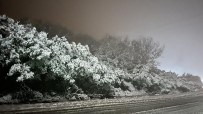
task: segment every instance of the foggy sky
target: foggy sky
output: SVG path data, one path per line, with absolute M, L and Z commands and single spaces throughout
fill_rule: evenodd
M 170 72 L 170 70 L 180 74 L 186 72 L 198 75 L 203 79 L 203 40 L 203 0 L 0 0 L 0 14 L 5 14 L 15 19 L 18 19 L 26 17 L 33 19 L 37 19 L 64 26 L 78 33 L 83 33 L 88 34 L 98 39 L 100 39 L 107 34 L 132 38 L 130 39 L 138 38 L 142 36 L 148 36 L 152 37 L 157 41 L 165 45 L 165 50 L 163 55 L 160 59 L 160 68 Z

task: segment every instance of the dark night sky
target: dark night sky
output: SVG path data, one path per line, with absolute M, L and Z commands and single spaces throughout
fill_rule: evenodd
M 15 19 L 18 19 L 26 17 L 33 19 L 38 19 L 49 22 L 55 24 L 59 24 L 79 33 L 85 33 L 91 35 L 96 38 L 99 39 L 108 34 L 125 37 L 127 36 L 132 39 L 134 38 L 138 38 L 141 36 L 149 36 L 160 42 L 161 44 L 165 44 L 165 51 L 163 55 L 160 59 L 161 64 L 160 68 L 177 72 L 178 73 L 188 72 L 203 77 L 203 44 L 203 0 L 0 0 L 0 14 L 5 14 Z

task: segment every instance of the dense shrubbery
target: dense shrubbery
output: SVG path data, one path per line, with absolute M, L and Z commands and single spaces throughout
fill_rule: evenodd
M 55 36 L 51 38 L 47 38 L 47 33 L 43 32 L 37 32 L 34 27 L 21 25 L 13 20 L 2 15 L 0 18 L 0 88 L 1 97 L 9 93 L 13 95 L 12 99 L 21 99 L 21 102 L 25 102 L 31 99 L 33 100 L 53 97 L 59 99 L 56 95 L 62 95 L 68 97 L 68 99 L 74 97 L 80 99 L 87 94 L 102 94 L 107 97 L 118 95 L 137 95 L 139 92 L 143 94 L 147 93 L 152 94 L 161 93 L 165 94 L 175 90 L 183 92 L 190 91 L 197 87 L 194 84 L 183 79 L 179 78 L 178 79 L 176 74 L 174 80 L 172 75 L 168 78 L 162 75 L 167 75 L 167 72 L 162 72 L 156 68 L 156 59 L 160 56 L 163 49 L 151 39 L 136 40 L 132 41 L 115 39 L 116 38 L 104 39 L 97 50 L 94 49 L 96 57 L 89 52 L 89 47 L 74 43 L 75 42 L 69 43 L 65 37 L 61 37 Z
M 71 91 L 76 88 L 81 89 L 81 92 L 90 93 L 94 92 L 99 93 L 105 91 L 109 91 L 111 87 L 110 85 L 117 80 L 117 74 L 115 70 L 99 62 L 97 58 L 92 55 L 89 51 L 88 46 L 82 46 L 81 44 L 69 43 L 64 37 L 60 38 L 56 36 L 51 39 L 47 39 L 47 34 L 43 32 L 37 32 L 35 28 L 32 28 L 15 23 L 12 19 L 3 16 L 1 18 L 1 28 L 10 34 L 6 37 L 0 36 L 0 43 L 1 47 L 0 54 L 1 52 L 0 59 L 1 69 L 3 73 L 1 77 L 3 77 L 1 81 L 8 81 L 7 78 L 12 78 L 14 84 L 20 83 L 24 83 L 32 89 L 42 92 L 52 91 L 63 92 Z M 15 86 L 11 87 L 14 88 Z M 8 89 L 7 88 L 2 89 Z

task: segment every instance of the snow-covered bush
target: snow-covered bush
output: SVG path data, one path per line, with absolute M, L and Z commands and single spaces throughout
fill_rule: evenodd
M 112 84 L 117 80 L 118 75 L 115 70 L 105 65 L 98 61 L 97 57 L 93 56 L 90 52 L 88 46 L 84 46 L 80 44 L 69 43 L 65 37 L 60 37 L 56 36 L 52 38 L 47 38 L 47 33 L 43 32 L 37 32 L 35 28 L 30 27 L 18 24 L 11 19 L 4 16 L 0 17 L 1 22 L 5 21 L 5 24 L 1 24 L 0 29 L 6 31 L 10 34 L 4 38 L 3 35 L 0 35 L 0 64 L 2 68 L 6 68 L 6 77 L 15 77 L 17 82 L 25 82 L 28 80 L 37 80 L 43 82 L 43 83 L 50 80 L 56 80 L 60 78 L 67 82 L 70 86 L 75 85 L 82 89 L 85 92 L 99 92 L 106 91 L 110 90 Z
M 156 73 L 151 70 L 153 68 L 151 64 L 148 64 L 144 65 L 136 65 L 138 66 L 134 68 L 133 72 L 131 78 L 132 76 L 132 83 L 138 90 L 142 90 L 142 89 L 146 90 L 146 92 L 152 93 L 156 94 L 154 93 L 169 93 L 171 90 L 176 88 L 176 82 L 172 82 L 171 79 L 167 79 L 166 77 L 162 76 L 161 75 Z

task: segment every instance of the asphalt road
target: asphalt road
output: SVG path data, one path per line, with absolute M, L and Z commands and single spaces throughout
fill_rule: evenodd
M 12 105 L 0 105 L 0 113 L 35 113 L 56 114 L 54 113 L 61 114 L 86 114 L 84 113 L 93 114 L 149 114 L 199 114 L 203 114 L 203 93 L 188 93 L 186 94 L 175 95 L 155 96 L 131 97 L 125 98 L 108 99 L 100 100 L 79 101 L 71 102 L 49 103 L 30 104 Z

